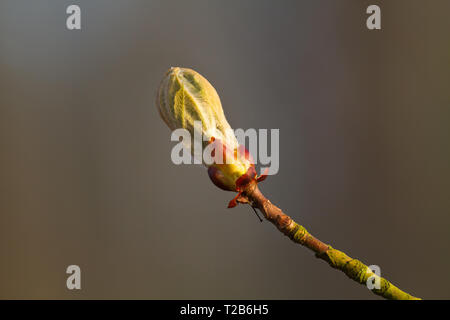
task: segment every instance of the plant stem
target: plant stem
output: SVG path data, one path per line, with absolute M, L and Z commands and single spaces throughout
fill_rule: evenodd
M 384 278 L 378 276 L 369 268 L 360 261 L 349 257 L 345 253 L 335 249 L 316 238 L 312 235 L 302 226 L 297 223 L 279 208 L 271 203 L 260 191 L 256 183 L 249 183 L 243 192 L 241 197 L 238 202 L 245 203 L 249 203 L 252 207 L 257 208 L 262 212 L 265 218 L 276 226 L 284 235 L 288 236 L 291 240 L 304 246 L 315 252 L 317 257 L 327 262 L 330 266 L 343 272 L 350 278 L 361 284 L 366 285 L 368 280 L 375 280 L 381 285 L 377 288 L 370 290 L 375 294 L 383 297 L 387 299 L 400 300 L 420 300 L 420 298 L 415 297 L 403 291 Z

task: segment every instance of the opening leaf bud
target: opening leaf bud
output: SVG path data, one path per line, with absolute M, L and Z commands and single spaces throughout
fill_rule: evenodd
M 220 154 L 220 160 L 209 163 L 202 162 L 209 168 L 208 173 L 215 185 L 225 190 L 240 191 L 239 181 L 247 181 L 256 177 L 253 161 L 244 147 L 239 145 L 235 135 L 225 117 L 219 96 L 214 88 L 207 79 L 192 69 L 176 67 L 172 67 L 166 73 L 159 87 L 156 102 L 160 115 L 171 130 L 186 129 L 192 137 L 202 137 L 202 150 L 214 143 L 214 149 L 213 156 L 216 160 Z M 195 143 L 190 143 L 191 154 L 195 157 Z

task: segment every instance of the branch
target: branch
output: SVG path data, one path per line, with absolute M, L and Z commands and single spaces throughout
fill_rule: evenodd
M 365 265 L 360 261 L 347 256 L 345 253 L 335 249 L 316 238 L 312 235 L 302 226 L 298 224 L 287 215 L 283 213 L 281 209 L 271 203 L 260 191 L 256 183 L 249 183 L 238 200 L 238 202 L 245 203 L 249 203 L 252 207 L 257 208 L 262 212 L 265 218 L 276 226 L 280 232 L 289 237 L 291 240 L 304 246 L 315 252 L 316 257 L 326 261 L 330 266 L 343 272 L 351 279 L 365 286 L 369 277 L 375 277 L 371 279 L 379 280 L 380 285 L 380 289 L 373 288 L 372 292 L 387 299 L 400 300 L 420 300 L 420 298 L 415 297 L 403 291 L 385 279 L 376 275 Z

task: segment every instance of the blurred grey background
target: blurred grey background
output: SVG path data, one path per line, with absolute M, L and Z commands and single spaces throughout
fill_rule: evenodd
M 407 292 L 425 298 L 450 299 L 450 232 L 450 129 L 450 82 L 449 1 L 333 1 L 55 1 L 0 0 L 0 298 L 243 299 L 379 299 L 365 289 L 280 234 L 269 222 L 259 223 L 249 207 L 225 208 L 233 194 L 216 189 L 201 166 L 175 166 L 170 160 L 170 131 L 160 119 L 154 103 L 156 89 L 165 71 L 171 66 L 191 67 L 209 79 L 219 92 L 228 119 L 233 128 L 280 128 L 280 171 L 260 186 L 265 194 L 317 237 L 365 263 L 380 265 L 382 274 Z M 70 292 L 66 287 L 66 266 L 78 264 L 82 271 L 82 290 Z M 371 4 L 381 5 L 382 31 L 369 31 L 366 27 L 366 7 Z M 81 7 L 82 31 L 66 30 L 67 5 L 76 3 Z

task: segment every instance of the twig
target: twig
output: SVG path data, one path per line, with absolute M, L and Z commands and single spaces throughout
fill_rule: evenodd
M 267 220 L 274 224 L 279 230 L 293 241 L 302 245 L 315 252 L 317 257 L 327 262 L 330 266 L 343 272 L 350 278 L 361 284 L 365 285 L 370 278 L 378 278 L 380 284 L 379 289 L 375 288 L 371 292 L 387 299 L 400 300 L 420 300 L 420 298 L 415 297 L 403 291 L 384 278 L 380 277 L 375 274 L 365 265 L 360 261 L 349 257 L 345 253 L 335 249 L 316 238 L 312 235 L 302 226 L 298 224 L 287 215 L 283 213 L 281 209 L 271 203 L 260 191 L 256 183 L 250 183 L 243 192 L 242 197 L 251 204 L 251 206 L 259 209 Z

